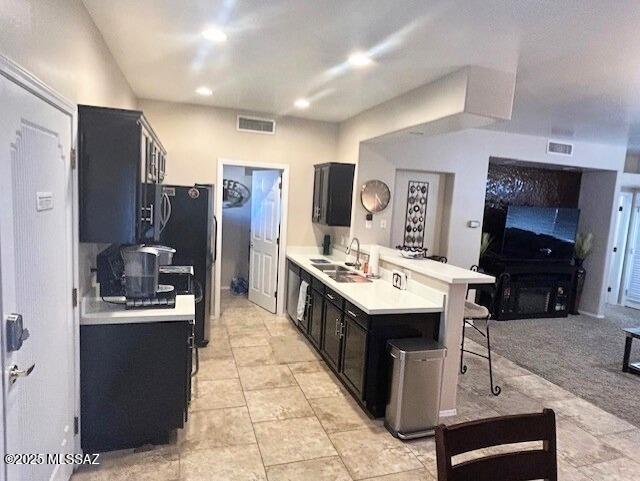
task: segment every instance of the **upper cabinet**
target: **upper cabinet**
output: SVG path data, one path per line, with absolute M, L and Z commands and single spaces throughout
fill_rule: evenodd
M 166 152 L 142 112 L 80 105 L 78 109 L 78 156 L 79 196 L 79 238 L 81 242 L 112 243 L 139 243 L 159 240 L 160 213 L 153 206 L 160 205 L 161 185 L 164 179 L 166 167 Z
M 327 163 L 314 166 L 314 179 L 312 222 L 332 226 L 350 226 L 353 184 L 355 165 L 342 163 Z

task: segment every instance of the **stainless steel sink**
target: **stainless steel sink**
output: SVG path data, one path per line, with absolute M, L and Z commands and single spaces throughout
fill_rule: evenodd
M 327 273 L 338 272 L 351 272 L 350 269 L 344 267 L 339 265 L 333 264 L 323 264 L 319 265 L 314 265 L 315 268 L 322 271 L 323 272 Z
M 342 273 L 337 273 L 334 275 L 330 275 L 331 278 L 340 283 L 368 283 L 373 282 L 367 278 L 356 273 L 352 272 Z
M 322 265 L 314 265 L 315 268 L 323 272 L 338 283 L 366 283 L 372 281 L 365 277 L 343 266 L 335 264 L 324 264 Z

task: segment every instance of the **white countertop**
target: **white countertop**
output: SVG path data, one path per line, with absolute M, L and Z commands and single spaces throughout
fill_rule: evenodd
M 399 250 L 380 246 L 380 259 L 398 266 L 429 277 L 451 284 L 491 284 L 495 283 L 495 278 L 489 275 L 428 259 L 409 259 L 402 256 Z M 371 246 L 367 245 L 362 245 L 360 251 L 368 254 Z
M 373 315 L 386 314 L 397 314 L 441 312 L 445 309 L 443 305 L 406 290 L 400 290 L 392 286 L 390 282 L 382 279 L 375 279 L 368 283 L 339 283 L 315 267 L 309 259 L 316 258 L 325 258 L 336 264 L 345 265 L 329 257 L 316 254 L 298 253 L 287 252 L 287 258 L 308 272 L 366 313 Z
M 118 324 L 141 323 L 157 322 L 180 321 L 195 321 L 195 303 L 193 295 L 178 295 L 176 298 L 176 304 L 174 308 L 145 309 L 134 309 L 126 310 L 124 305 L 115 304 L 106 302 L 99 298 L 91 297 L 84 297 L 82 300 L 82 307 L 80 317 L 80 325 Z

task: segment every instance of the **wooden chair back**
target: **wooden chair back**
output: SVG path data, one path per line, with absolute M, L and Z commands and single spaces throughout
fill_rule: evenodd
M 436 444 L 438 475 L 438 481 L 521 481 L 540 480 L 557 481 L 556 427 L 554 410 L 544 409 L 542 413 L 505 416 L 473 421 L 449 426 L 441 425 L 436 428 Z M 536 441 L 542 441 L 542 449 L 527 450 L 497 454 L 478 458 L 452 465 L 452 457 L 458 455 L 481 449 L 509 444 Z

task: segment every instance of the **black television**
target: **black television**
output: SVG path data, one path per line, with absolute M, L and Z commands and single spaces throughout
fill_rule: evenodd
M 573 256 L 580 211 L 576 208 L 536 207 L 510 205 L 507 211 L 501 252 L 503 257 L 516 260 L 570 260 Z

